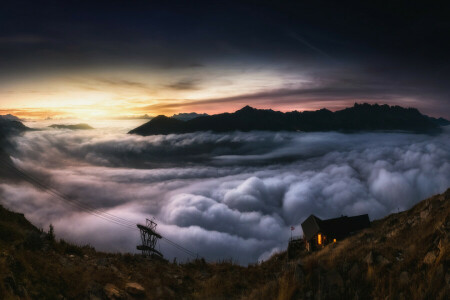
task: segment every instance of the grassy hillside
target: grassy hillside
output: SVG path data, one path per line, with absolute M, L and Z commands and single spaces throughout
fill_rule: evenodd
M 373 222 L 371 228 L 338 243 L 329 245 L 322 250 L 311 254 L 304 254 L 286 264 L 280 277 L 264 287 L 251 293 L 249 299 L 257 299 L 267 292 L 278 295 L 278 299 L 440 299 L 449 299 L 450 295 L 450 233 L 450 188 L 444 194 L 435 196 L 421 202 L 408 211 L 390 215 L 384 219 Z
M 448 299 L 450 295 L 449 247 L 450 211 L 450 189 L 443 194 L 435 196 L 421 202 L 408 211 L 391 215 L 381 220 L 375 221 L 370 229 L 311 254 L 302 251 L 295 259 L 287 260 L 286 253 L 279 253 L 263 264 L 243 267 L 230 262 L 207 263 L 202 260 L 181 264 L 146 260 L 138 255 L 101 253 L 88 246 L 80 247 L 61 241 L 55 241 L 52 232 L 44 232 L 36 228 L 21 215 L 0 207 L 0 299 L 248 299 L 387 299 L 437 299 Z

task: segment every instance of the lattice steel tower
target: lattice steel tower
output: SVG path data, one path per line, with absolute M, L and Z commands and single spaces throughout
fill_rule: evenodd
M 138 224 L 136 226 L 140 229 L 142 245 L 137 246 L 137 250 L 141 250 L 143 256 L 154 257 L 162 258 L 163 257 L 162 253 L 155 249 L 157 244 L 158 240 L 162 238 L 162 236 L 156 232 L 157 223 L 151 220 L 146 219 L 146 226 Z

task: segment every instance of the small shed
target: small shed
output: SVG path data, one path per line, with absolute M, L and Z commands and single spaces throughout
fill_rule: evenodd
M 343 216 L 336 218 L 323 220 L 311 214 L 301 225 L 303 230 L 307 250 L 309 251 L 320 248 L 330 243 L 336 242 L 361 230 L 370 227 L 370 222 L 368 214 L 361 215 L 348 217 L 349 216 Z

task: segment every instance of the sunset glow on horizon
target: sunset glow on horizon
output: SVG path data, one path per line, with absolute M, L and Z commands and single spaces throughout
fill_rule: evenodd
M 341 95 L 315 95 L 315 89 L 320 89 L 322 83 L 316 83 L 313 78 L 295 72 L 283 73 L 278 70 L 218 70 L 202 68 L 201 70 L 189 70 L 179 75 L 161 71 L 147 72 L 130 72 L 130 71 L 75 73 L 37 78 L 32 78 L 0 85 L 0 114 L 11 114 L 23 119 L 80 119 L 137 118 L 160 115 L 169 115 L 186 112 L 192 112 L 213 114 L 236 111 L 246 105 L 262 109 L 272 109 L 285 112 L 290 111 L 318 110 L 324 108 L 334 111 L 350 106 L 355 102 L 386 103 L 386 99 L 376 97 L 372 98 L 363 96 L 352 98 Z M 421 107 L 420 100 L 396 97 L 389 99 L 389 104 L 394 104 Z
M 231 105 L 219 106 L 207 103 L 217 99 L 238 97 L 242 95 L 261 93 L 272 90 L 281 89 L 286 86 L 300 86 L 306 82 L 296 75 L 284 76 L 273 72 L 261 71 L 257 72 L 233 70 L 227 71 L 223 70 L 195 70 L 187 75 L 156 72 L 129 72 L 125 71 L 88 73 L 50 76 L 46 78 L 31 79 L 0 85 L 0 114 L 10 113 L 22 118 L 32 119 L 55 118 L 79 118 L 83 119 L 98 118 L 138 117 L 146 114 L 153 116 L 161 114 L 169 114 L 194 111 L 213 114 L 236 109 L 246 104 L 246 100 L 238 101 L 231 101 Z M 110 75 L 118 72 L 120 76 Z M 198 79 L 184 79 L 193 77 Z

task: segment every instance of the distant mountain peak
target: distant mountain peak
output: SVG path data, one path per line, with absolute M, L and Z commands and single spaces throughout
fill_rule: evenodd
M 155 117 L 154 116 L 153 120 L 162 120 L 169 119 L 171 118 L 164 115 L 159 115 Z
M 361 105 L 356 102 L 354 106 L 333 112 L 324 108 L 320 110 L 299 112 L 295 111 L 285 113 L 268 109 L 257 109 L 247 105 L 233 113 L 224 113 L 181 121 L 175 118 L 161 117 L 160 116 L 133 130 L 129 133 L 144 135 L 179 133 L 184 133 L 200 131 L 226 132 L 235 131 L 250 131 L 254 130 L 269 131 L 364 131 L 387 130 L 396 130 L 427 133 L 442 131 L 440 126 L 445 124 L 444 120 L 433 119 L 422 114 L 417 109 L 404 107 L 363 103 Z
M 202 117 L 207 116 L 209 115 L 205 113 L 200 114 L 193 112 L 189 113 L 180 113 L 172 115 L 171 119 L 172 118 L 177 119 L 183 121 L 188 121 L 194 119 L 198 117 Z
M 240 113 L 251 112 L 259 110 L 248 105 L 247 105 L 242 108 L 236 111 L 235 113 L 237 113 L 242 112 Z
M 10 114 L 7 115 L 0 115 L 0 142 L 6 137 L 12 135 L 29 130 L 31 130 L 21 122 L 20 119 Z
M 95 129 L 89 125 L 85 123 L 81 123 L 79 124 L 53 124 L 48 127 L 59 129 L 80 130 L 86 130 Z
M 0 120 L 13 121 L 17 121 L 21 122 L 22 120 L 19 118 L 11 114 L 7 114 L 5 115 L 0 115 Z

